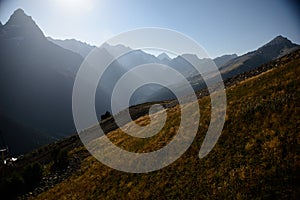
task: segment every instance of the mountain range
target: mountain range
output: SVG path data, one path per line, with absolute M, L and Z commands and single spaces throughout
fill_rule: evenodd
M 180 55 L 172 59 L 165 53 L 162 53 L 156 57 L 141 50 L 132 50 L 132 52 L 118 59 L 118 61 L 127 71 L 138 65 L 148 63 L 155 63 L 167 65 L 178 71 L 187 78 L 195 90 L 200 90 L 206 86 L 201 75 L 195 70 L 191 64 L 186 61 L 186 57 L 193 60 L 198 65 L 204 67 L 208 67 L 211 63 L 212 60 L 220 70 L 223 80 L 233 77 L 237 75 L 251 70 L 263 64 L 275 59 L 283 56 L 300 48 L 299 44 L 295 44 L 285 37 L 279 35 L 266 44 L 256 50 L 237 57 L 237 54 L 225 55 L 213 59 L 205 58 L 200 59 L 196 56 L 192 54 L 188 54 Z M 141 90 L 141 94 L 136 96 L 137 97 L 133 104 L 138 104 L 151 101 L 160 101 L 173 99 L 175 98 L 174 94 L 164 87 L 157 86 L 152 88 L 148 86 L 143 93 Z M 122 45 L 112 46 L 106 43 L 102 47 L 104 48 L 112 55 L 118 54 L 125 51 L 129 48 Z M 86 44 L 77 41 L 77 45 L 83 44 L 81 48 L 85 48 Z M 177 88 L 181 88 L 181 83 L 176 83 Z M 67 44 L 60 43 L 63 48 Z M 68 49 L 76 52 L 76 49 Z M 185 91 L 184 87 L 180 90 Z
M 182 156 L 168 166 L 156 171 L 145 173 L 128 173 L 116 170 L 103 164 L 90 154 L 80 141 L 78 134 L 40 148 L 19 158 L 12 166 L 0 165 L 0 194 L 7 199 L 61 199 L 65 198 L 80 199 L 209 199 L 299 199 L 299 128 L 296 123 L 300 120 L 298 105 L 299 99 L 300 67 L 300 49 L 291 53 L 236 76 L 225 81 L 227 98 L 227 115 L 222 133 L 215 147 L 206 157 L 199 159 L 198 153 L 209 126 L 211 111 L 211 100 L 207 93 L 198 99 L 201 114 L 198 131 L 194 141 Z M 146 138 L 131 137 L 123 132 L 116 126 L 112 126 L 112 116 L 99 124 L 107 131 L 107 136 L 113 144 L 127 151 L 136 153 L 151 152 L 160 149 L 172 141 L 177 133 L 181 116 L 180 105 L 171 102 L 159 102 L 167 108 L 168 117 L 166 124 L 159 133 L 152 137 Z M 131 125 L 135 123 L 142 125 L 149 123 L 148 111 L 150 106 L 158 102 L 154 102 L 137 105 L 130 108 L 134 115 L 133 121 L 124 126 L 125 130 L 129 129 L 144 134 Z M 99 149 L 114 157 L 116 152 L 111 148 L 96 146 L 106 137 L 100 137 L 92 142 L 93 147 Z M 25 173 L 35 165 L 35 171 L 28 171 L 35 178 L 38 171 L 42 174 L 39 178 L 29 182 Z M 94 126 L 85 131 L 90 132 L 96 131 Z M 138 164 L 133 160 L 129 159 L 127 163 Z M 152 117 L 156 118 L 159 113 L 154 113 Z M 198 111 L 190 111 L 192 116 Z M 64 161 L 64 165 L 59 165 L 60 161 Z M 27 188 L 30 183 L 33 187 Z
M 64 48 L 72 51 L 79 54 L 84 58 L 97 46 L 93 46 L 83 42 L 73 39 L 68 39 L 62 40 L 58 39 L 54 39 L 50 37 L 47 37 L 47 39 L 55 44 Z
M 17 9 L 11 16 L 7 23 L 0 25 L 0 91 L 1 95 L 0 104 L 0 128 L 3 146 L 8 146 L 15 155 L 25 153 L 40 146 L 76 133 L 72 115 L 72 90 L 76 74 L 84 58 L 96 47 L 73 39 L 69 40 L 57 40 L 45 36 L 34 20 L 21 9 Z M 130 49 L 131 52 L 117 59 L 110 65 L 103 78 L 99 82 L 96 94 L 96 110 L 99 120 L 101 115 L 110 110 L 111 94 L 115 84 L 121 76 L 134 67 L 141 64 L 152 63 L 167 65 L 176 70 L 186 77 L 196 90 L 202 89 L 205 85 L 202 78 L 184 58 L 188 56 L 205 68 L 208 62 L 214 61 L 221 72 L 224 79 L 230 78 L 238 74 L 254 69 L 260 65 L 282 56 L 299 48 L 299 45 L 294 44 L 286 38 L 279 36 L 270 42 L 254 51 L 240 56 L 235 54 L 222 56 L 214 59 L 206 58 L 199 59 L 196 55 L 189 54 L 179 55 L 172 59 L 164 52 L 157 57 L 141 50 L 133 50 L 121 44 L 115 46 L 105 43 L 96 49 L 103 57 L 110 57 Z M 174 98 L 173 94 L 161 86 L 153 85 L 147 85 L 134 94 L 129 105 L 134 105 L 151 101 L 161 101 Z M 28 146 L 19 145 L 18 138 L 28 142 Z M 9 120 L 13 126 L 7 125 Z M 179 88 L 181 83 L 175 83 Z M 85 81 L 89 84 L 88 76 Z M 20 129 L 25 130 L 21 134 Z

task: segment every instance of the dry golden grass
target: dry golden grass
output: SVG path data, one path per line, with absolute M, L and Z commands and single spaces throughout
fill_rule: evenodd
M 133 174 L 117 171 L 102 164 L 92 157 L 86 158 L 78 172 L 68 179 L 49 190 L 39 195 L 36 199 L 163 199 L 290 199 L 297 199 L 299 195 L 299 179 L 300 157 L 299 152 L 300 134 L 300 88 L 300 60 L 296 59 L 285 65 L 243 82 L 227 90 L 228 105 L 226 121 L 222 134 L 215 148 L 204 159 L 199 159 L 198 154 L 200 148 L 210 120 L 210 97 L 205 97 L 199 100 L 199 104 L 201 112 L 201 118 L 198 133 L 192 145 L 184 155 L 171 165 L 158 171 L 144 174 Z M 157 150 L 169 142 L 177 131 L 179 120 L 179 107 L 168 109 L 168 122 L 160 133 L 148 139 L 141 139 L 130 137 L 118 129 L 108 134 L 109 138 L 117 145 L 127 150 L 137 152 Z M 143 125 L 149 123 L 149 117 L 145 116 L 136 120 L 137 123 Z M 79 153 L 85 149 L 74 149 L 72 153 Z

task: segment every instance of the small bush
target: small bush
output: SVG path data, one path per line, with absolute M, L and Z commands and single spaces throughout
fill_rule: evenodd
M 54 163 L 51 167 L 51 170 L 60 170 L 64 169 L 68 166 L 69 162 L 68 154 L 67 150 L 55 150 L 53 153 Z
M 101 115 L 101 120 L 103 120 L 108 118 L 112 115 L 111 114 L 109 111 L 105 111 L 107 112 L 103 115 Z
M 28 189 L 32 189 L 33 188 L 38 184 L 41 179 L 43 174 L 43 170 L 41 165 L 40 164 L 35 162 L 25 167 L 24 172 L 23 170 L 22 176 L 24 180 L 24 182 L 28 188 Z

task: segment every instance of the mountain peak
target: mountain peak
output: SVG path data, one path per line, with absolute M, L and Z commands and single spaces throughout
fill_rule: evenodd
M 283 35 L 279 35 L 272 40 L 289 40 L 287 38 L 282 36 Z
M 291 51 L 295 48 L 297 48 L 300 46 L 298 45 L 293 43 L 288 39 L 287 38 L 282 36 L 283 35 L 279 35 L 266 44 L 261 47 L 255 52 L 260 53 L 262 53 L 263 52 L 268 54 L 269 55 L 273 54 L 271 55 L 279 54 L 275 57 L 271 59 L 274 59 L 279 56 L 281 56 L 281 53 L 283 53 L 287 51 Z
M 16 15 L 20 14 L 21 15 L 26 15 L 23 9 L 19 8 L 16 10 L 15 9 L 13 16 L 15 14 Z
M 10 18 L 6 24 L 11 24 L 18 25 L 23 22 L 28 21 L 32 21 L 32 18 L 30 16 L 26 15 L 23 9 L 19 8 L 18 9 L 14 11 L 14 12 L 10 17 Z
M 284 36 L 280 35 L 276 37 L 271 41 L 275 41 L 279 42 L 282 41 L 280 42 L 284 41 L 287 42 L 285 41 L 292 42 L 286 37 L 282 37 Z
M 31 16 L 29 16 L 25 13 L 23 9 L 19 8 L 20 9 L 15 10 L 13 14 L 10 17 L 8 21 L 4 26 L 4 27 L 9 34 L 14 37 L 20 36 L 28 38 L 33 38 L 35 39 L 40 38 L 44 38 L 44 34 L 34 21 Z
M 167 59 L 165 60 L 171 60 L 171 59 L 166 53 L 162 53 L 158 55 L 157 58 L 161 60 Z
M 263 46 L 268 46 L 279 45 L 283 45 L 290 46 L 294 44 L 288 39 L 289 38 L 284 37 L 281 35 L 280 35 L 276 37 L 275 38 L 265 45 Z

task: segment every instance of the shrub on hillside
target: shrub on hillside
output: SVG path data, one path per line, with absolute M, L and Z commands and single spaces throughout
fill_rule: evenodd
M 54 163 L 51 167 L 51 170 L 60 170 L 64 169 L 68 166 L 69 162 L 68 154 L 67 150 L 62 150 L 56 149 L 58 150 L 54 150 L 52 156 L 53 154 Z
M 35 162 L 25 167 L 24 172 L 23 170 L 22 176 L 24 180 L 24 182 L 27 188 L 30 189 L 34 188 L 37 185 L 41 179 L 43 174 L 43 169 L 42 167 L 39 163 Z

